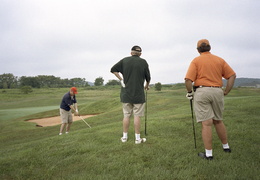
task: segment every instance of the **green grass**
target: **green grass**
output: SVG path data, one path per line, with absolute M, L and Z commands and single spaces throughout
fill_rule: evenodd
M 33 93 L 24 95 L 17 90 L 8 90 L 0 93 L 1 102 L 0 119 L 0 154 L 0 179 L 103 179 L 198 179 L 260 179 L 258 171 L 260 163 L 259 149 L 260 141 L 259 132 L 260 102 L 260 89 L 253 89 L 243 88 L 233 89 L 229 96 L 225 97 L 225 110 L 224 119 L 228 132 L 229 140 L 232 150 L 231 154 L 224 153 L 215 131 L 213 137 L 213 148 L 214 160 L 209 162 L 197 157 L 197 153 L 204 150 L 200 134 L 201 129 L 200 124 L 196 124 L 197 149 L 194 148 L 192 125 L 189 101 L 185 97 L 186 90 L 182 85 L 163 88 L 161 92 L 157 92 L 152 89 L 148 92 L 147 142 L 139 145 L 134 145 L 134 132 L 132 119 L 129 134 L 129 141 L 123 144 L 119 141 L 122 134 L 122 111 L 119 99 L 119 87 L 111 88 L 84 88 L 80 89 L 77 97 L 81 114 L 99 114 L 86 120 L 93 127 L 89 129 L 83 121 L 77 121 L 73 123 L 70 134 L 58 136 L 59 126 L 39 128 L 33 123 L 26 122 L 25 120 L 42 117 L 49 117 L 57 115 L 60 101 L 63 94 L 66 93 L 67 89 L 34 89 Z M 142 123 L 142 136 L 144 136 L 144 117 Z

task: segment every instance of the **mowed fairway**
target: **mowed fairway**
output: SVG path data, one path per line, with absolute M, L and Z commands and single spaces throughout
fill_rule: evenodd
M 186 91 L 183 84 L 163 87 L 161 93 L 151 89 L 148 93 L 147 143 L 138 145 L 134 144 L 133 118 L 131 122 L 128 142 L 123 144 L 120 140 L 122 133 L 122 111 L 119 96 L 120 87 L 80 88 L 77 97 L 79 105 L 79 110 L 82 115 L 99 114 L 86 120 L 93 127 L 89 129 L 83 121 L 74 122 L 68 135 L 58 136 L 60 125 L 48 127 L 36 127 L 34 123 L 26 122 L 26 120 L 46 117 L 59 116 L 59 106 L 61 98 L 69 90 L 64 88 L 58 89 L 35 89 L 31 94 L 21 94 L 19 90 L 1 90 L 0 95 L 1 100 L 0 119 L 0 179 L 40 179 L 73 179 L 78 180 L 97 179 L 156 179 L 160 180 L 187 179 L 260 179 L 259 173 L 260 161 L 260 102 L 260 89 L 250 88 L 235 88 L 225 99 L 225 110 L 224 117 L 232 150 L 231 154 L 224 153 L 215 131 L 213 129 L 213 147 L 214 161 L 201 160 L 196 153 L 204 151 L 200 133 L 201 129 L 200 124 L 195 123 L 197 142 L 197 149 L 194 148 L 191 114 L 189 101 L 185 97 Z M 144 118 L 142 118 L 142 134 L 144 138 Z

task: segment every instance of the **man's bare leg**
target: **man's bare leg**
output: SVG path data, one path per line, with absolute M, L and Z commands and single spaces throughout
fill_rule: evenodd
M 140 121 L 140 117 L 139 116 L 135 116 L 134 118 L 134 122 L 135 132 L 136 134 L 140 134 L 140 128 L 141 124 Z
M 223 122 L 224 121 L 221 121 L 213 120 L 214 125 L 216 129 L 216 131 L 220 140 L 221 140 L 222 144 L 227 144 L 228 142 L 227 138 L 227 134 L 225 126 Z
M 124 133 L 128 133 L 129 126 L 130 122 L 130 117 L 124 117 L 123 120 L 123 131 Z
M 66 123 L 62 123 L 60 129 L 60 134 L 62 134 L 64 129 L 66 125 Z
M 206 156 L 212 156 L 212 130 L 213 120 L 211 119 L 207 120 L 202 122 L 202 137 L 206 153 Z
M 66 133 L 68 133 L 70 129 L 72 122 L 71 122 L 67 124 L 66 129 Z

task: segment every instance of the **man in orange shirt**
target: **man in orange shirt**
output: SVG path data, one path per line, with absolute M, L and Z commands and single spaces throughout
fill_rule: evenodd
M 188 92 L 186 96 L 189 100 L 193 100 L 192 85 L 194 81 L 194 109 L 197 121 L 202 124 L 202 137 L 205 149 L 206 151 L 197 155 L 208 160 L 213 160 L 212 145 L 212 126 L 214 125 L 217 133 L 222 143 L 223 150 L 230 153 L 231 150 L 228 144 L 226 128 L 223 122 L 224 100 L 224 95 L 227 95 L 233 87 L 236 75 L 232 68 L 221 58 L 210 53 L 211 47 L 208 40 L 203 39 L 198 41 L 197 45 L 197 49 L 201 56 L 196 57 L 191 63 L 185 77 L 185 83 L 187 91 Z M 226 87 L 224 91 L 222 89 L 222 78 L 227 79 L 227 83 Z

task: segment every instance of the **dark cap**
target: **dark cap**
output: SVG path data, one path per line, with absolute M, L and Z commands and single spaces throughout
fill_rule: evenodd
M 142 50 L 140 46 L 133 46 L 131 50 L 133 51 L 142 52 Z

